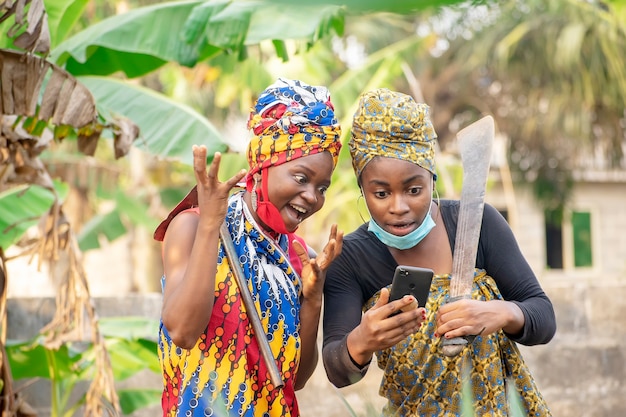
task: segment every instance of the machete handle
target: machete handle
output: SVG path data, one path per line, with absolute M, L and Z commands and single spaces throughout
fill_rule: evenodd
M 456 356 L 462 351 L 464 347 L 468 345 L 474 340 L 475 336 L 464 336 L 448 339 L 443 338 L 442 345 L 442 352 L 445 356 L 450 357 Z M 450 297 L 445 303 L 451 303 L 463 299 L 471 299 L 471 296 L 467 295 L 462 295 L 464 296 Z
M 464 347 L 470 343 L 466 337 L 457 337 L 450 339 L 444 339 L 442 343 L 442 352 L 445 356 L 449 357 L 453 357 L 457 355 L 462 351 Z

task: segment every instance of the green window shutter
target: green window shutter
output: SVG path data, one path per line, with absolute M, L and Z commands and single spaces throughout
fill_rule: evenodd
M 591 215 L 587 212 L 572 212 L 571 220 L 572 222 L 573 237 L 574 257 L 574 267 L 587 267 L 592 266 L 592 250 L 591 227 Z
M 546 255 L 546 266 L 550 269 L 563 269 L 563 234 L 561 222 L 563 218 L 561 214 L 551 210 L 545 210 L 544 216 Z

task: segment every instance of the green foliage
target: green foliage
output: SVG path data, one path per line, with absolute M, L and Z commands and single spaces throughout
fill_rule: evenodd
M 193 0 L 189 1 L 168 2 L 137 8 L 123 14 L 110 17 L 91 26 L 61 44 L 51 52 L 51 59 L 75 75 L 109 75 L 120 71 L 132 78 L 147 74 L 169 62 L 175 62 L 191 67 L 197 63 L 223 52 L 241 56 L 241 52 L 249 45 L 256 45 L 264 41 L 295 39 L 306 42 L 313 42 L 332 33 L 341 33 L 343 28 L 343 10 L 337 6 L 325 6 L 300 4 L 276 5 L 268 1 L 244 2 L 208 2 Z M 285 57 L 281 44 L 277 44 L 279 54 Z
M 115 203 L 113 208 L 107 212 L 98 214 L 91 218 L 82 228 L 77 238 L 80 250 L 84 252 L 90 250 L 100 248 L 100 238 L 103 237 L 111 242 L 127 233 L 128 227 L 135 226 L 143 226 L 149 230 L 153 229 L 158 225 L 159 219 L 149 215 L 149 206 L 142 199 L 144 193 L 140 192 L 133 195 L 132 196 L 122 189 L 117 189 L 113 195 L 109 195 L 105 192 L 98 192 L 98 198 L 105 200 L 112 201 Z
M 99 214 L 93 217 L 85 224 L 77 237 L 80 250 L 83 252 L 93 249 L 100 248 L 99 236 L 104 235 L 109 242 L 110 242 L 125 234 L 127 230 L 120 217 L 120 212 L 117 208 L 105 214 Z
M 192 166 L 192 158 L 191 147 L 195 144 L 203 144 L 207 146 L 209 156 L 218 151 L 223 152 L 228 149 L 225 140 L 213 125 L 203 116 L 188 106 L 171 100 L 164 96 L 150 89 L 112 78 L 83 76 L 77 78 L 80 82 L 89 88 L 97 102 L 99 112 L 107 118 L 115 117 L 121 115 L 130 119 L 140 128 L 140 136 L 134 144 L 147 153 L 165 158 L 173 158 L 181 160 Z
M 121 408 L 124 415 L 129 415 L 140 409 L 160 403 L 162 391 L 161 390 L 141 389 L 123 389 L 118 391 L 118 394 Z
M 462 386 L 461 393 L 462 397 L 461 406 L 461 413 L 462 417 L 471 417 L 475 416 L 474 399 L 472 387 L 470 369 L 468 366 L 464 366 L 461 379 L 462 379 Z M 467 361 L 464 363 L 467 364 Z
M 64 40 L 78 21 L 89 1 L 90 0 L 45 0 L 44 3 L 48 20 L 48 25 L 50 29 L 51 47 L 53 48 L 59 43 Z
M 317 0 L 315 4 L 322 5 L 335 5 L 342 6 L 352 14 L 369 14 L 379 12 L 385 12 L 401 14 L 412 14 L 432 8 L 462 3 L 461 1 L 455 0 L 389 0 L 382 2 L 379 0 Z M 290 0 L 273 0 L 274 2 L 283 6 L 286 4 L 294 3 Z M 486 0 L 472 0 L 472 4 L 476 5 L 486 3 Z
M 202 1 L 186 1 L 163 3 L 134 9 L 124 14 L 112 16 L 95 24 L 76 34 L 51 51 L 50 59 L 63 66 L 73 75 L 108 75 L 120 71 L 131 77 L 136 77 L 150 72 L 170 61 L 183 62 L 190 64 L 208 56 L 200 57 L 196 48 L 182 41 L 176 34 L 180 34 L 189 15 Z M 217 52 L 218 48 L 213 48 L 213 52 Z
M 512 417 L 522 417 L 526 416 L 523 405 L 522 406 L 522 401 L 521 397 L 519 393 L 516 389 L 508 389 L 507 392 L 507 399 L 509 403 L 509 409 Z M 514 382 L 511 377 L 507 381 L 508 386 L 513 388 L 515 387 Z
M 41 217 L 49 211 L 55 200 L 55 196 L 51 191 L 38 186 L 26 186 L 16 187 L 0 193 L 0 247 L 5 249 L 15 244 L 26 231 L 38 222 Z M 55 190 L 60 199 L 64 200 L 68 190 L 67 184 L 55 182 Z
M 8 341 L 6 347 L 7 355 L 14 380 L 37 378 L 49 379 L 51 383 L 52 403 L 51 414 L 56 416 L 71 415 L 84 401 L 84 392 L 76 402 L 71 402 L 71 395 L 77 392 L 79 383 L 92 380 L 95 371 L 94 350 L 90 343 L 66 343 L 55 349 L 46 346 L 42 336 L 26 341 Z M 158 322 L 142 317 L 101 318 L 100 330 L 104 337 L 115 381 L 122 381 L 146 369 L 158 373 L 160 369 L 156 353 L 157 345 L 153 337 L 158 333 Z M 159 403 L 161 391 L 153 389 L 119 390 L 120 404 L 124 413 L 128 414 L 145 407 Z

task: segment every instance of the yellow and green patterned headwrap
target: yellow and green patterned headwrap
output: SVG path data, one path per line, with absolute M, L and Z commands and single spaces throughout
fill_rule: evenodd
M 437 136 L 429 116 L 429 106 L 423 103 L 416 103 L 411 96 L 383 88 L 361 94 L 358 108 L 353 118 L 352 135 L 348 145 L 357 179 L 359 179 L 364 167 L 376 156 L 389 157 L 412 162 L 435 174 L 434 147 Z

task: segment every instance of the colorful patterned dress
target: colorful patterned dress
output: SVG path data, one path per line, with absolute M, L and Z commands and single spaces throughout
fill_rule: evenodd
M 252 295 L 285 386 L 279 389 L 273 388 L 236 283 L 223 249 L 220 243 L 215 289 L 215 302 L 208 326 L 193 348 L 188 350 L 175 346 L 161 321 L 159 340 L 159 358 L 163 372 L 164 386 L 162 405 L 164 416 L 299 416 L 294 387 L 294 377 L 299 365 L 300 353 L 299 319 L 301 284 L 299 276 L 288 259 L 288 235 L 280 235 L 278 245 L 257 228 L 242 198 L 242 192 L 231 197 L 226 218 L 235 247 Z

